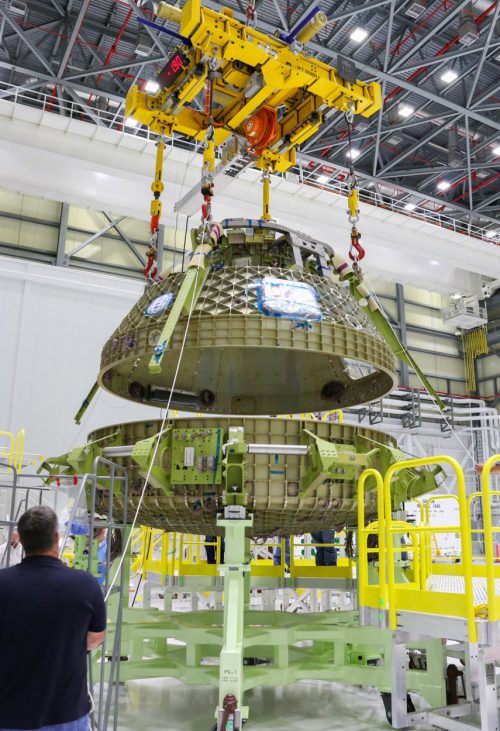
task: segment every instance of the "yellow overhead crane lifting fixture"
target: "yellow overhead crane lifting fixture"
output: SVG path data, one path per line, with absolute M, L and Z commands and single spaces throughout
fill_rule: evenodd
M 380 85 L 375 82 L 348 81 L 340 77 L 337 70 L 303 52 L 303 44 L 325 26 L 327 18 L 318 8 L 304 27 L 284 38 L 268 36 L 235 20 L 231 10 L 223 8 L 218 12 L 202 7 L 200 0 L 188 0 L 182 9 L 160 2 L 158 6 L 158 16 L 177 24 L 180 44 L 156 77 L 161 89 L 155 94 L 147 94 L 134 85 L 127 96 L 125 113 L 161 136 L 169 136 L 176 132 L 203 141 L 210 123 L 208 111 L 200 112 L 190 106 L 210 79 L 213 91 L 212 108 L 215 146 L 221 145 L 232 133 L 247 140 L 258 167 L 265 172 L 284 172 L 295 164 L 295 148 L 316 133 L 322 124 L 324 113 L 332 108 L 368 117 L 380 110 L 382 102 Z

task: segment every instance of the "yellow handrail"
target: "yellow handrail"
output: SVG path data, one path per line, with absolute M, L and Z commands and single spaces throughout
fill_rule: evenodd
M 436 535 L 436 533 L 429 533 L 425 532 L 424 534 L 425 542 L 425 552 L 423 557 L 425 565 L 425 575 L 422 576 L 423 581 L 422 588 L 425 588 L 427 579 L 431 572 L 432 562 L 432 558 L 431 539 L 434 538 L 436 542 L 436 546 L 438 546 Z M 430 528 L 430 506 L 435 502 L 442 500 L 456 500 L 459 505 L 460 505 L 458 496 L 454 494 L 443 494 L 441 495 L 434 495 L 428 498 L 425 507 L 425 518 L 424 525 Z M 469 516 L 470 517 L 469 508 L 467 508 Z
M 0 446 L 0 460 L 7 461 L 7 464 L 13 467 L 18 471 L 22 470 L 23 464 L 25 437 L 25 430 L 22 429 L 16 434 L 6 431 L 0 431 L 0 439 L 3 437 L 7 437 L 8 442 L 6 446 Z
M 490 472 L 494 465 L 500 461 L 500 455 L 497 454 L 490 457 L 484 464 L 481 477 L 484 530 L 486 567 L 488 606 L 488 615 L 490 621 L 497 621 L 498 617 L 495 594 L 495 577 L 494 564 L 493 541 L 493 533 L 498 531 L 498 529 L 494 530 L 492 524 L 491 501 Z
M 445 455 L 401 461 L 390 466 L 386 473 L 384 480 L 384 496 L 386 519 L 388 574 L 389 616 L 391 629 L 397 629 L 396 614 L 395 578 L 394 563 L 394 547 L 391 539 L 393 531 L 391 484 L 394 474 L 403 469 L 435 465 L 443 463 L 450 465 L 456 474 L 457 483 L 462 543 L 462 556 L 464 572 L 466 610 L 469 638 L 470 642 L 477 642 L 477 633 L 475 621 L 474 602 L 472 579 L 472 548 L 470 518 L 468 510 L 465 479 L 463 471 L 457 460 Z M 487 474 L 493 465 L 491 461 Z
M 376 481 L 379 546 L 378 545 L 379 563 L 379 585 L 380 589 L 379 606 L 380 613 L 388 607 L 388 598 L 386 574 L 386 553 L 383 479 L 381 474 L 377 469 L 369 468 L 362 473 L 358 481 L 358 532 L 360 545 L 359 550 L 360 557 L 359 564 L 359 606 L 366 606 L 366 589 L 368 585 L 368 553 L 367 542 L 368 534 L 374 531 L 369 530 L 370 526 L 365 527 L 365 510 L 364 501 L 366 480 L 370 477 L 374 477 Z

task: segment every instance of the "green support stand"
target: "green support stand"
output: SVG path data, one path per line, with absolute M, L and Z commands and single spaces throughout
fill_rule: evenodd
M 249 608 L 250 598 L 250 553 L 249 540 L 245 537 L 246 529 L 252 526 L 253 518 L 246 518 L 246 510 L 240 506 L 230 506 L 225 509 L 225 518 L 217 520 L 217 526 L 225 529 L 225 563 L 218 568 L 224 579 L 224 603 L 223 646 L 220 654 L 219 687 L 219 704 L 216 713 L 218 731 L 223 727 L 225 713 L 236 717 L 226 720 L 226 730 L 240 731 L 241 718 L 248 719 L 248 707 L 241 707 L 244 689 L 243 664 L 244 650 L 245 610 Z M 228 698 L 235 698 L 232 702 L 235 709 L 232 713 L 228 712 Z

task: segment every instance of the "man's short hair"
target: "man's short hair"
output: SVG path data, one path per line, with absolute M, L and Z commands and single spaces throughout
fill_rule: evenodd
M 18 531 L 21 543 L 27 555 L 45 552 L 53 548 L 56 538 L 56 534 L 58 530 L 58 519 L 56 514 L 52 509 L 47 506 L 35 506 L 24 513 L 19 520 L 18 525 Z

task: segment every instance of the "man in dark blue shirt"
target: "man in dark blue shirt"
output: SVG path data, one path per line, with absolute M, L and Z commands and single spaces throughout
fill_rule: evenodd
M 49 727 L 55 731 L 87 731 L 90 705 L 88 696 L 86 652 L 97 648 L 104 639 L 106 624 L 106 613 L 103 595 L 96 579 L 88 573 L 68 568 L 58 558 L 59 535 L 57 515 L 47 506 L 37 506 L 24 513 L 19 520 L 18 531 L 26 556 L 19 565 L 0 571 L 0 730 L 32 730 Z

